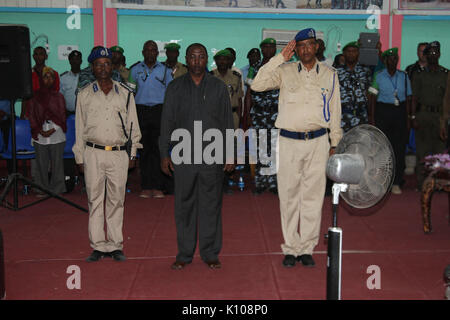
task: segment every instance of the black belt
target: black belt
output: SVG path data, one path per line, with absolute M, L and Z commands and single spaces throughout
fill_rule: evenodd
M 323 128 L 320 129 L 315 131 L 305 132 L 293 132 L 283 129 L 280 130 L 280 135 L 284 137 L 295 139 L 304 140 L 308 140 L 320 137 L 327 133 L 327 129 Z
M 103 150 L 110 151 L 119 151 L 126 150 L 126 146 L 104 146 L 96 144 L 90 142 L 86 142 L 86 145 L 91 147 Z
M 233 107 L 232 110 L 232 112 L 237 112 L 238 111 L 238 107 Z
M 416 112 L 422 111 L 431 112 L 440 112 L 440 107 L 438 106 L 427 106 L 420 104 L 418 104 L 416 108 Z

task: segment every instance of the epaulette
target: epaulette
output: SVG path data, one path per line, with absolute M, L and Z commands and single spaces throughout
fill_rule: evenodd
M 135 89 L 133 89 L 133 84 L 129 82 L 125 83 L 121 82 L 119 82 L 121 86 L 125 88 L 127 90 L 131 92 L 134 92 Z
M 243 76 L 238 72 L 234 70 L 233 69 L 232 74 L 239 77 L 240 78 Z
M 91 81 L 90 83 L 86 84 L 83 86 L 79 88 L 78 87 L 78 92 L 80 92 L 85 89 L 89 87 L 92 83 Z
M 67 75 L 69 71 L 67 71 L 63 72 L 60 76 L 61 77 L 65 75 L 66 73 Z
M 137 62 L 130 66 L 129 69 L 130 70 L 135 66 L 139 64 L 141 61 L 137 61 Z

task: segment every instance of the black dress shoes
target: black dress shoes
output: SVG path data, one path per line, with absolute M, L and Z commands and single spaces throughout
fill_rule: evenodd
M 105 257 L 107 254 L 103 252 L 96 250 L 94 250 L 91 254 L 86 260 L 88 262 L 95 262 Z
M 184 269 L 185 266 L 191 262 L 189 262 L 176 261 L 172 264 L 171 268 L 174 270 L 179 270 Z
M 207 261 L 205 262 L 208 266 L 210 269 L 219 269 L 221 268 L 221 264 L 219 260 L 215 260 L 217 261 Z
M 283 262 L 282 261 L 283 266 L 287 267 L 288 268 L 295 266 L 296 262 L 296 260 L 295 256 L 291 255 L 285 255 Z
M 314 267 L 315 265 L 315 263 L 312 257 L 312 255 L 306 254 L 305 254 L 297 257 L 297 261 L 301 262 L 305 267 Z
M 114 250 L 116 251 L 112 251 L 111 254 L 112 258 L 116 261 L 125 261 L 126 259 L 126 258 L 122 250 Z

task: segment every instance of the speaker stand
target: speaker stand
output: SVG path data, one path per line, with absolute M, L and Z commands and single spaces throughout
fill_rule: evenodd
M 11 99 L 10 102 L 11 114 L 11 138 L 12 148 L 11 146 L 12 154 L 12 172 L 8 176 L 8 180 L 5 187 L 3 191 L 0 195 L 0 204 L 6 208 L 11 210 L 16 211 L 29 207 L 33 205 L 41 202 L 48 199 L 48 198 L 53 197 L 82 211 L 88 213 L 88 210 L 62 197 L 41 185 L 34 182 L 26 178 L 21 174 L 17 172 L 17 162 L 16 139 L 15 114 L 15 110 L 14 106 L 15 102 L 15 99 Z M 19 207 L 18 200 L 18 181 L 20 180 L 39 190 L 48 195 L 48 197 L 44 198 L 21 207 Z M 5 198 L 11 188 L 13 191 L 13 204 L 9 203 Z M 7 204 L 2 204 L 5 202 Z

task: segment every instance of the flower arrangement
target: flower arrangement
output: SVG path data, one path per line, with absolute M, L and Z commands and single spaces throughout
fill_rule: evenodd
M 448 154 L 433 154 L 435 155 L 430 155 L 424 158 L 425 162 L 425 167 L 430 170 L 436 171 L 440 170 L 445 171 L 447 170 L 450 171 L 450 155 Z

